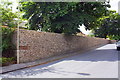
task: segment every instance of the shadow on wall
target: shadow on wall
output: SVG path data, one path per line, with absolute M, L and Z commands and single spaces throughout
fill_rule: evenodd
M 73 41 L 71 40 L 82 38 L 86 38 L 83 36 L 79 36 L 73 35 L 65 34 L 63 35 L 65 40 L 68 42 Z
M 74 35 L 63 34 L 65 35 L 63 35 L 65 40 L 68 42 L 72 41 L 74 39 L 73 36 Z

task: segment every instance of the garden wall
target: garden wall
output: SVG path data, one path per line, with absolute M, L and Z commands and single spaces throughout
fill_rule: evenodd
M 93 47 L 99 47 L 97 46 L 109 43 L 109 41 L 101 38 L 88 37 L 84 36 L 73 36 L 60 34 L 44 32 L 40 32 L 29 30 L 22 30 L 22 28 L 19 32 L 20 36 L 18 37 L 20 38 L 19 45 L 20 43 L 19 50 L 19 57 L 20 63 L 33 61 L 41 59 L 46 58 L 57 55 L 66 54 L 64 53 L 69 53 L 82 50 L 91 49 Z M 17 39 L 14 36 L 13 40 L 15 44 Z

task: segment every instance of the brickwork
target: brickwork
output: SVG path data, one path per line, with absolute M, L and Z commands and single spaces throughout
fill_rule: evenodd
M 57 55 L 68 53 L 80 50 L 85 50 L 93 47 L 97 47 L 99 45 L 106 44 L 110 41 L 101 38 L 97 38 L 82 36 L 73 36 L 60 34 L 44 32 L 40 32 L 29 30 L 22 30 L 22 28 L 19 32 L 20 36 L 19 35 L 20 39 L 19 46 L 20 51 L 19 49 L 19 55 L 20 63 L 33 61 L 38 60 L 45 58 L 51 57 Z M 14 40 L 16 40 L 15 38 Z

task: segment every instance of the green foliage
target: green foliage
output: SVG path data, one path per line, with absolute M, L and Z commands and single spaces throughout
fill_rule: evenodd
M 120 40 L 120 35 L 112 35 L 108 36 L 109 39 L 114 40 Z
M 59 33 L 76 34 L 78 32 L 80 32 L 78 28 L 80 27 L 78 26 L 84 24 L 86 27 L 86 29 L 91 29 L 96 22 L 96 20 L 100 17 L 104 15 L 105 11 L 107 11 L 107 7 L 111 7 L 109 5 L 103 2 L 21 2 L 21 11 L 25 12 L 24 13 L 24 18 L 28 19 L 29 23 L 29 29 L 36 30 L 40 28 L 40 26 L 42 27 L 42 31 L 53 32 Z
M 2 51 L 9 49 L 13 49 L 14 47 L 14 45 L 12 43 L 12 37 L 14 30 L 15 29 L 10 28 L 6 28 L 2 27 Z
M 95 35 L 93 34 L 89 34 L 91 35 L 86 35 L 90 37 L 95 37 Z
M 2 47 L 0 47 L 0 50 L 5 51 L 3 50 L 12 49 L 13 48 L 12 39 L 12 35 L 14 31 L 13 27 L 16 27 L 17 25 L 16 21 L 14 19 L 18 17 L 17 14 L 18 13 L 13 13 L 12 10 L 12 5 L 11 4 L 13 3 L 7 2 L 2 2 L 0 5 L 0 14 L 3 14 L 0 16 L 2 21 L 1 22 L 2 24 L 1 25 L 3 26 L 0 31 L 0 33 L 2 33 L 1 37 L 2 35 L 1 39 L 2 37 L 1 41 L 2 39 Z M 7 27 L 4 27 L 5 26 Z
M 95 30 L 94 28 L 95 34 L 95 36 L 105 38 L 107 38 L 107 36 L 111 39 L 115 39 L 116 40 L 120 39 L 119 37 L 120 35 L 120 15 L 119 14 L 114 12 L 115 11 L 110 11 L 109 15 L 108 16 L 104 16 L 102 17 L 98 20 L 99 22 L 99 28 L 98 26 Z
M 9 27 L 16 27 L 17 26 L 17 22 L 16 24 L 14 19 L 17 18 L 17 13 L 13 13 L 12 10 L 12 8 L 10 7 L 12 3 L 2 3 L 1 5 L 0 3 L 0 8 L 2 16 L 1 17 L 2 22 L 1 20 L 2 25 L 5 25 Z
M 9 58 L 2 57 L 1 59 L 0 57 L 0 64 L 10 63 L 11 62 L 16 60 L 17 59 L 13 57 Z

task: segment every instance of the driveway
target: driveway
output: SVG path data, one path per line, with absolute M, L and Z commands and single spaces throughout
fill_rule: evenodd
M 33 67 L 20 70 L 14 71 L 15 72 L 11 72 L 4 74 L 2 74 L 1 77 L 6 78 L 118 78 L 118 51 L 116 51 L 116 49 L 115 44 L 108 44 L 106 45 L 101 47 L 94 50 L 92 50 L 88 52 L 80 54 L 63 59 L 46 64 Z

